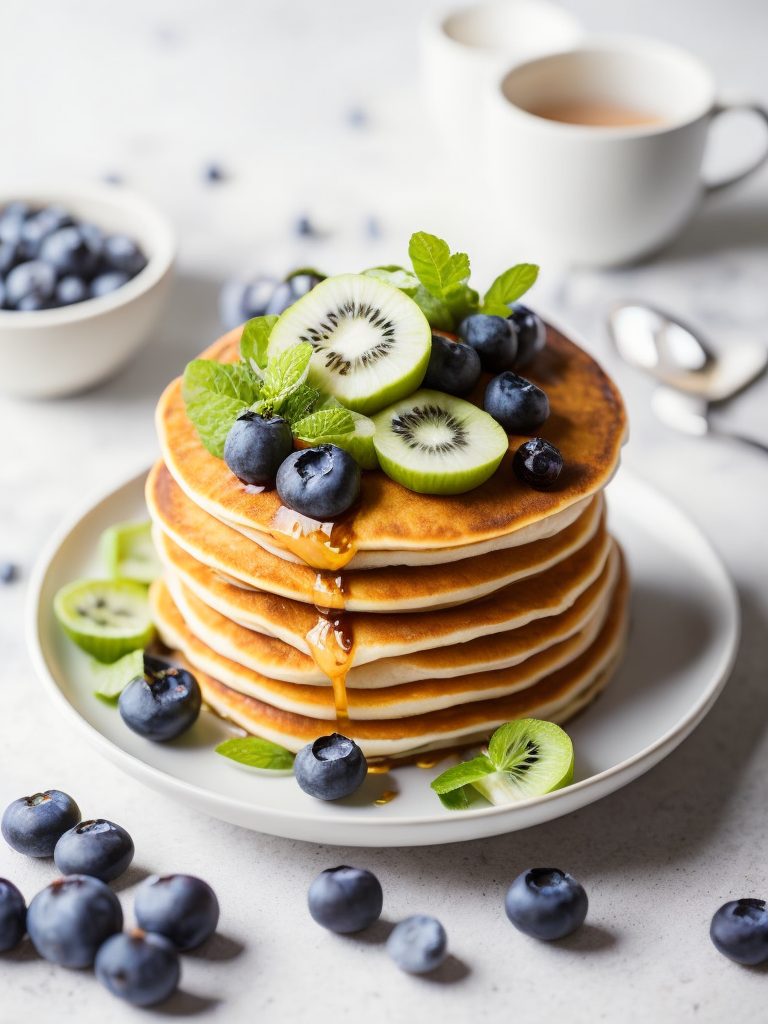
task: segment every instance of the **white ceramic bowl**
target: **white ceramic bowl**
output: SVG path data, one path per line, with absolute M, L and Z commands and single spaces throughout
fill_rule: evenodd
M 175 250 L 175 235 L 167 218 L 140 196 L 118 186 L 88 184 L 69 187 L 3 187 L 0 191 L 0 210 L 14 200 L 22 200 L 38 208 L 54 203 L 61 204 L 77 218 L 94 223 L 107 233 L 124 233 L 136 241 L 148 258 L 148 264 L 136 277 L 110 294 L 60 308 L 30 312 L 0 310 L 0 392 L 20 397 L 49 398 L 75 393 L 103 381 L 123 366 L 149 338 L 161 314 L 172 272 Z

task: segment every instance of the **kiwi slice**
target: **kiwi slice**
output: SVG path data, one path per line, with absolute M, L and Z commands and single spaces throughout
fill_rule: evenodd
M 529 718 L 510 722 L 496 730 L 489 743 L 487 756 L 496 770 L 472 781 L 471 785 L 496 806 L 543 795 L 569 785 L 573 781 L 574 755 L 572 742 L 564 730 L 552 722 Z
M 273 329 L 269 339 L 268 356 L 272 359 L 300 342 L 310 342 L 315 350 L 310 363 L 308 382 L 322 392 L 334 396 L 347 408 L 367 415 L 376 412 L 416 389 L 425 375 L 431 348 L 431 329 L 422 311 L 407 295 L 382 281 L 362 275 L 347 274 L 325 279 L 282 314 Z
M 112 578 L 132 580 L 146 584 L 151 583 L 162 571 L 151 536 L 151 522 L 146 522 L 121 522 L 110 527 L 101 535 L 100 546 L 103 561 L 107 572 Z
M 428 494 L 459 494 L 479 486 L 493 474 L 508 449 L 508 439 L 504 430 L 492 417 L 469 402 L 440 392 L 423 389 L 385 409 L 374 417 L 376 429 L 374 444 L 381 467 L 387 475 L 412 491 Z
M 347 450 L 364 470 L 379 469 L 379 463 L 374 444 L 375 431 L 376 429 L 373 420 L 365 416 L 353 412 L 354 432 L 344 437 L 342 446 Z
M 55 615 L 65 631 L 75 643 L 101 662 L 112 663 L 132 651 L 147 646 L 154 635 L 154 627 L 151 620 L 147 589 L 143 584 L 127 580 L 83 580 L 75 581 L 61 588 L 55 596 L 53 604 Z

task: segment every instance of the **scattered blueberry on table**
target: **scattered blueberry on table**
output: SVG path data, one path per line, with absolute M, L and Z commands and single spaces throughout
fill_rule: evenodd
M 315 878 L 308 891 L 308 906 L 310 914 L 317 923 L 328 930 L 343 934 L 358 932 L 374 923 L 380 917 L 383 905 L 383 892 L 380 882 L 373 873 L 367 870 L 344 865 L 334 868 L 327 869 Z
M 445 960 L 447 953 L 447 935 L 441 923 L 433 917 L 417 913 L 396 924 L 387 941 L 387 951 L 395 963 L 404 971 L 414 974 L 424 974 L 435 969 Z
M 221 165 L 214 163 L 208 163 L 204 169 L 204 179 L 210 183 L 219 183 L 225 181 L 227 176 Z
M 726 903 L 714 914 L 710 929 L 710 937 L 717 950 L 725 956 L 736 962 L 747 965 L 755 965 L 768 961 L 768 908 L 762 899 L 745 898 Z
M 505 900 L 505 909 L 508 918 L 517 929 L 527 935 L 545 941 L 560 939 L 570 934 L 583 924 L 588 910 L 588 898 L 582 885 L 568 873 L 554 868 L 535 868 L 521 873 L 508 889 Z
M 96 819 L 81 822 L 60 837 L 54 851 L 54 860 L 57 868 L 64 875 L 87 875 L 108 882 L 117 878 L 129 867 L 134 855 L 134 843 L 127 831 L 113 822 L 103 819 Z
M 97 979 L 114 995 L 134 1005 L 144 1007 L 156 1005 L 169 997 L 177 988 L 181 971 L 178 953 L 172 943 L 162 935 L 135 930 L 132 934 L 121 932 L 111 936 L 102 944 L 97 953 L 94 966 Z
M 0 562 L 0 584 L 8 584 L 12 582 L 17 578 L 18 572 L 17 566 L 13 563 L 9 561 Z M 0 285 L 0 293 L 2 290 L 2 285 Z
M 34 209 L 24 202 L 11 202 L 0 213 L 0 309 L 28 312 L 65 306 L 108 294 L 125 284 L 143 270 L 147 263 L 147 258 L 135 241 L 122 234 L 107 235 L 98 226 L 86 221 L 79 221 L 60 205 L 54 204 L 41 209 Z
M 336 800 L 350 795 L 360 787 L 367 774 L 367 762 L 359 746 L 352 740 L 337 733 L 333 733 L 308 744 L 297 753 L 294 762 L 294 774 L 299 787 L 311 796 L 323 800 Z
M 34 947 L 43 958 L 59 965 L 71 968 L 84 968 L 92 965 L 99 948 L 105 940 L 122 929 L 123 915 L 119 900 L 109 887 L 99 879 L 83 875 L 75 875 L 54 881 L 33 898 L 27 911 L 27 931 Z
M 3 838 L 16 851 L 30 857 L 52 857 L 57 843 L 61 836 L 80 822 L 81 812 L 75 801 L 66 793 L 56 790 L 50 790 L 15 800 L 5 809 L 0 826 Z
M 127 727 L 144 738 L 159 742 L 175 739 L 190 729 L 199 716 L 202 704 L 202 696 L 198 682 L 189 671 L 157 658 L 144 655 L 144 674 L 131 680 L 120 694 L 118 704 L 120 714 Z
M 14 948 L 20 943 L 26 932 L 26 918 L 27 910 L 25 901 L 21 893 L 15 885 L 6 879 L 0 878 L 0 953 L 6 952 Z
M 166 876 L 153 876 L 142 882 L 136 893 L 134 910 L 137 923 L 143 931 L 164 935 L 180 951 L 192 950 L 202 944 L 215 932 L 219 917 L 219 904 L 213 889 L 202 879 L 184 874 L 173 874 Z

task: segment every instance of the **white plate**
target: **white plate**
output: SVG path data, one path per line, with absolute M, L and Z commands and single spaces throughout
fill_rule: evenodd
M 128 482 L 64 526 L 50 543 L 36 570 L 31 596 L 28 637 L 33 660 L 46 690 L 70 721 L 103 755 L 144 783 L 212 815 L 257 831 L 321 843 L 360 846 L 413 846 L 469 840 L 525 828 L 576 810 L 622 787 L 663 759 L 694 729 L 714 703 L 733 664 L 739 637 L 739 609 L 735 590 L 719 558 L 693 523 L 651 487 L 622 470 L 609 489 L 610 527 L 625 548 L 632 578 L 632 624 L 624 662 L 603 695 L 568 727 L 576 752 L 576 781 L 567 789 L 507 807 L 484 807 L 462 812 L 444 811 L 428 784 L 450 761 L 429 770 L 410 767 L 368 778 L 352 799 L 329 804 L 312 799 L 301 791 L 291 776 L 274 777 L 241 768 L 213 753 L 214 744 L 232 731 L 220 720 L 206 712 L 187 736 L 169 744 L 152 744 L 125 728 L 117 711 L 94 697 L 88 684 L 87 657 L 65 637 L 52 614 L 52 598 L 59 587 L 77 577 L 102 575 L 96 543 L 102 530 L 116 521 L 147 517 L 143 497 L 144 474 Z M 398 797 L 383 806 L 372 802 L 385 789 L 399 789 Z

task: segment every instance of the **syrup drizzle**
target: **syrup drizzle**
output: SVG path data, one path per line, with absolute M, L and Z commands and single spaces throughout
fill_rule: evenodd
M 399 791 L 395 790 L 384 790 L 378 798 L 373 801 L 375 805 L 385 805 L 392 801 L 397 796 Z
M 271 534 L 275 540 L 318 571 L 313 588 L 313 602 L 318 614 L 317 621 L 307 633 L 305 639 L 315 662 L 332 684 L 337 723 L 349 723 L 346 677 L 352 662 L 354 646 L 351 620 L 344 610 L 344 579 L 340 571 L 356 553 L 350 516 L 337 522 L 321 522 L 301 515 L 282 505 L 273 519 Z

